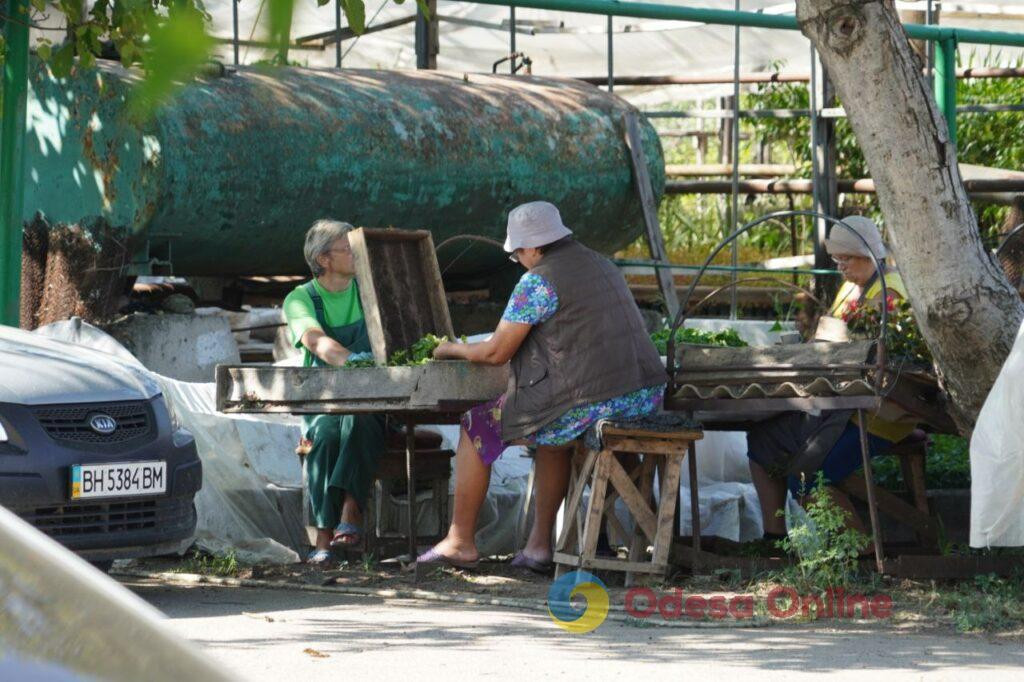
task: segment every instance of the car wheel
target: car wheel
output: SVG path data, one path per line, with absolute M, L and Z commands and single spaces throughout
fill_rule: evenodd
M 109 573 L 110 569 L 111 569 L 113 564 L 113 560 L 103 560 L 101 561 L 90 561 L 89 563 L 93 566 L 99 570 L 104 573 Z

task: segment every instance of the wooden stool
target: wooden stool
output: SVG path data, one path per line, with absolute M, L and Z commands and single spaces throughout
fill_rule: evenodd
M 564 525 L 555 547 L 556 578 L 567 569 L 599 569 L 625 571 L 627 586 L 633 583 L 635 572 L 665 576 L 667 572 L 671 545 L 676 529 L 678 496 L 683 459 L 689 453 L 690 489 L 695 541 L 699 541 L 699 519 L 695 448 L 695 441 L 704 437 L 700 427 L 673 415 L 656 415 L 667 419 L 656 425 L 650 419 L 604 423 L 600 425 L 600 437 L 596 443 L 589 433 L 587 446 L 578 446 L 573 459 Z M 628 559 L 596 557 L 596 551 L 600 529 L 607 522 L 610 535 L 629 538 Z M 627 534 L 613 511 L 615 503 L 621 497 L 634 521 L 633 533 Z M 658 502 L 653 501 L 654 476 L 657 471 L 661 489 Z M 583 492 L 589 484 L 591 492 L 588 504 L 583 509 Z M 645 557 L 648 544 L 654 548 L 649 562 Z
M 903 482 L 910 494 L 913 504 L 876 485 L 875 497 L 880 511 L 915 530 L 920 547 L 933 548 L 938 546 L 941 531 L 938 521 L 931 514 L 926 491 L 926 460 L 929 441 L 924 431 L 916 430 L 911 435 L 893 446 L 888 454 L 898 458 Z M 846 493 L 863 501 L 867 502 L 867 485 L 862 472 L 856 472 L 843 481 L 839 486 Z

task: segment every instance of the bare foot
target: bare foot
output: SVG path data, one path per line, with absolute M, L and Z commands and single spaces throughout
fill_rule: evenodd
M 478 561 L 479 557 L 479 553 L 475 544 L 461 543 L 449 537 L 447 537 L 434 546 L 433 550 L 444 557 L 463 563 L 470 563 Z
M 538 547 L 528 544 L 522 549 L 522 554 L 523 554 L 530 559 L 542 563 L 547 563 L 551 561 L 553 557 L 553 553 L 550 548 L 544 547 Z

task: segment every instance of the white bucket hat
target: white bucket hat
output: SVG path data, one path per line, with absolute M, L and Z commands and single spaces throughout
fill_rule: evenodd
M 872 254 L 880 261 L 886 257 L 887 253 L 886 249 L 877 226 L 872 220 L 862 216 L 850 216 L 845 218 L 839 223 L 833 225 L 828 238 L 824 240 L 825 248 L 830 255 L 857 255 L 870 258 Z
M 572 231 L 564 225 L 557 207 L 546 201 L 536 201 L 519 205 L 509 213 L 507 223 L 507 235 L 504 245 L 504 250 L 512 254 L 516 249 L 541 247 L 571 235 Z

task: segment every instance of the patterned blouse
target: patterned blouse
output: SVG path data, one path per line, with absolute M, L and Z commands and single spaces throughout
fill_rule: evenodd
M 628 418 L 638 417 L 657 411 L 663 398 L 664 384 L 641 389 L 599 402 L 574 407 L 528 438 L 537 445 L 564 446 L 579 437 L 598 420 L 611 417 Z M 553 286 L 543 276 L 528 272 L 520 279 L 511 296 L 502 319 L 509 322 L 536 325 L 549 320 L 558 309 L 559 301 Z M 463 422 L 483 459 L 489 463 L 499 456 L 506 445 L 494 437 L 495 430 L 500 437 L 500 414 L 504 401 L 503 397 L 474 409 L 464 415 Z

